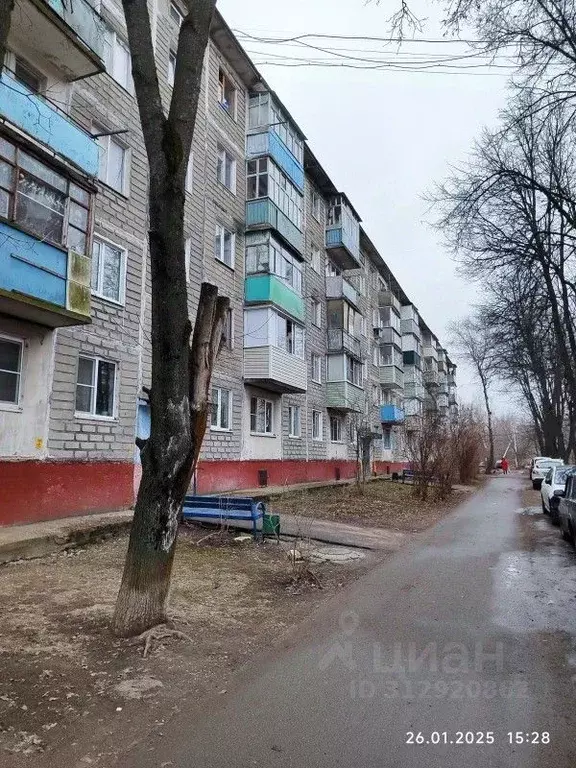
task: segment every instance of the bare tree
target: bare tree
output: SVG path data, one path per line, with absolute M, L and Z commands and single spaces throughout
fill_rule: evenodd
M 194 330 L 189 315 L 185 270 L 184 219 L 185 181 L 200 91 L 203 60 L 216 0 L 185 0 L 187 11 L 180 28 L 173 91 L 167 115 L 164 111 L 159 88 L 147 0 L 123 0 L 135 89 L 149 166 L 149 240 L 152 292 L 152 376 L 149 397 L 151 412 L 151 433 L 148 440 L 138 442 L 142 459 L 142 474 L 125 566 L 114 617 L 114 631 L 121 636 L 135 635 L 166 620 L 167 601 L 181 507 L 197 461 L 207 422 L 211 373 L 222 339 L 228 300 L 219 296 L 216 286 L 202 284 Z
M 480 381 L 486 413 L 489 451 L 486 463 L 486 474 L 490 473 L 493 469 L 495 460 L 494 436 L 492 420 L 491 395 L 490 391 L 494 381 L 496 372 L 494 363 L 492 339 L 490 329 L 481 315 L 468 317 L 457 323 L 452 323 L 449 329 L 451 340 L 457 351 L 470 365 Z

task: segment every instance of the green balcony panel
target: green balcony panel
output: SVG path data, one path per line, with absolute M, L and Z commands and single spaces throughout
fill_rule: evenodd
M 245 303 L 250 304 L 272 304 L 283 310 L 298 320 L 305 321 L 305 309 L 303 297 L 296 293 L 276 276 L 268 274 L 247 275 L 245 282 Z

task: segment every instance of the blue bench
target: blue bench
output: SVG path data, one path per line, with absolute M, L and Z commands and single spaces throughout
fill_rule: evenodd
M 267 512 L 264 502 L 255 502 L 253 498 L 247 497 L 203 496 L 186 495 L 183 506 L 183 519 L 212 519 L 222 523 L 228 520 L 251 520 L 253 524 L 253 536 L 257 537 L 257 522 Z

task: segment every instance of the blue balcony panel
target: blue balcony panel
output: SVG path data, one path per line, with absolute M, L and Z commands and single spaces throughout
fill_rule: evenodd
M 404 422 L 405 414 L 403 409 L 395 405 L 387 404 L 380 407 L 380 419 L 383 424 L 400 424 Z
M 248 159 L 264 155 L 269 155 L 300 191 L 304 192 L 304 171 L 303 167 L 294 156 L 272 128 L 260 133 L 253 134 L 249 134 L 247 138 L 247 153 Z
M 356 269 L 360 267 L 359 244 L 358 237 L 352 236 L 343 226 L 330 226 L 326 228 L 326 248 L 330 253 L 332 259 L 342 270 Z
M 68 254 L 64 251 L 10 226 L 4 222 L 0 222 L 0 312 L 54 327 L 90 322 L 90 316 L 81 317 L 77 312 L 70 311 L 67 307 L 70 303 L 68 296 Z
M 99 149 L 95 141 L 77 125 L 41 98 L 31 93 L 27 88 L 5 73 L 0 76 L 0 116 L 19 128 L 54 152 L 72 163 L 87 175 L 93 177 L 97 176 L 99 161 Z
M 256 200 L 246 201 L 246 225 L 247 229 L 253 229 L 272 228 L 282 237 L 289 247 L 296 251 L 299 255 L 303 255 L 304 251 L 304 235 L 293 222 L 291 222 L 269 198 L 263 198 Z

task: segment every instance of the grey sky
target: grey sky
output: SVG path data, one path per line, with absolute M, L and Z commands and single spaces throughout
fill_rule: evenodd
M 466 314 L 470 303 L 478 299 L 478 289 L 457 277 L 452 259 L 441 246 L 439 235 L 425 223 L 432 218 L 421 195 L 448 172 L 450 165 L 464 159 L 483 125 L 493 125 L 506 98 L 504 70 L 492 70 L 493 74 L 434 74 L 304 67 L 294 68 L 260 65 L 265 56 L 256 51 L 285 55 L 297 52 L 296 47 L 256 45 L 242 42 L 270 84 L 276 90 L 308 138 L 311 147 L 337 186 L 348 195 L 363 218 L 364 227 L 430 327 L 443 339 L 447 322 Z M 287 3 L 272 3 L 268 0 L 220 0 L 218 6 L 231 28 L 259 36 L 280 36 L 310 32 L 345 35 L 384 36 L 388 33 L 387 19 L 400 2 L 394 0 L 366 4 L 361 0 L 291 0 Z M 405 44 L 400 48 L 392 44 L 382 50 L 402 61 L 407 52 L 451 54 L 465 50 L 465 46 Z M 418 37 L 441 38 L 437 8 L 429 2 L 413 2 L 410 6 L 430 17 Z M 476 400 L 478 393 L 471 372 L 460 366 L 458 380 L 461 399 Z M 503 399 L 497 410 L 507 411 L 510 403 Z M 381 44 L 371 43 L 366 46 L 373 51 Z M 310 56 L 322 55 L 310 50 Z

